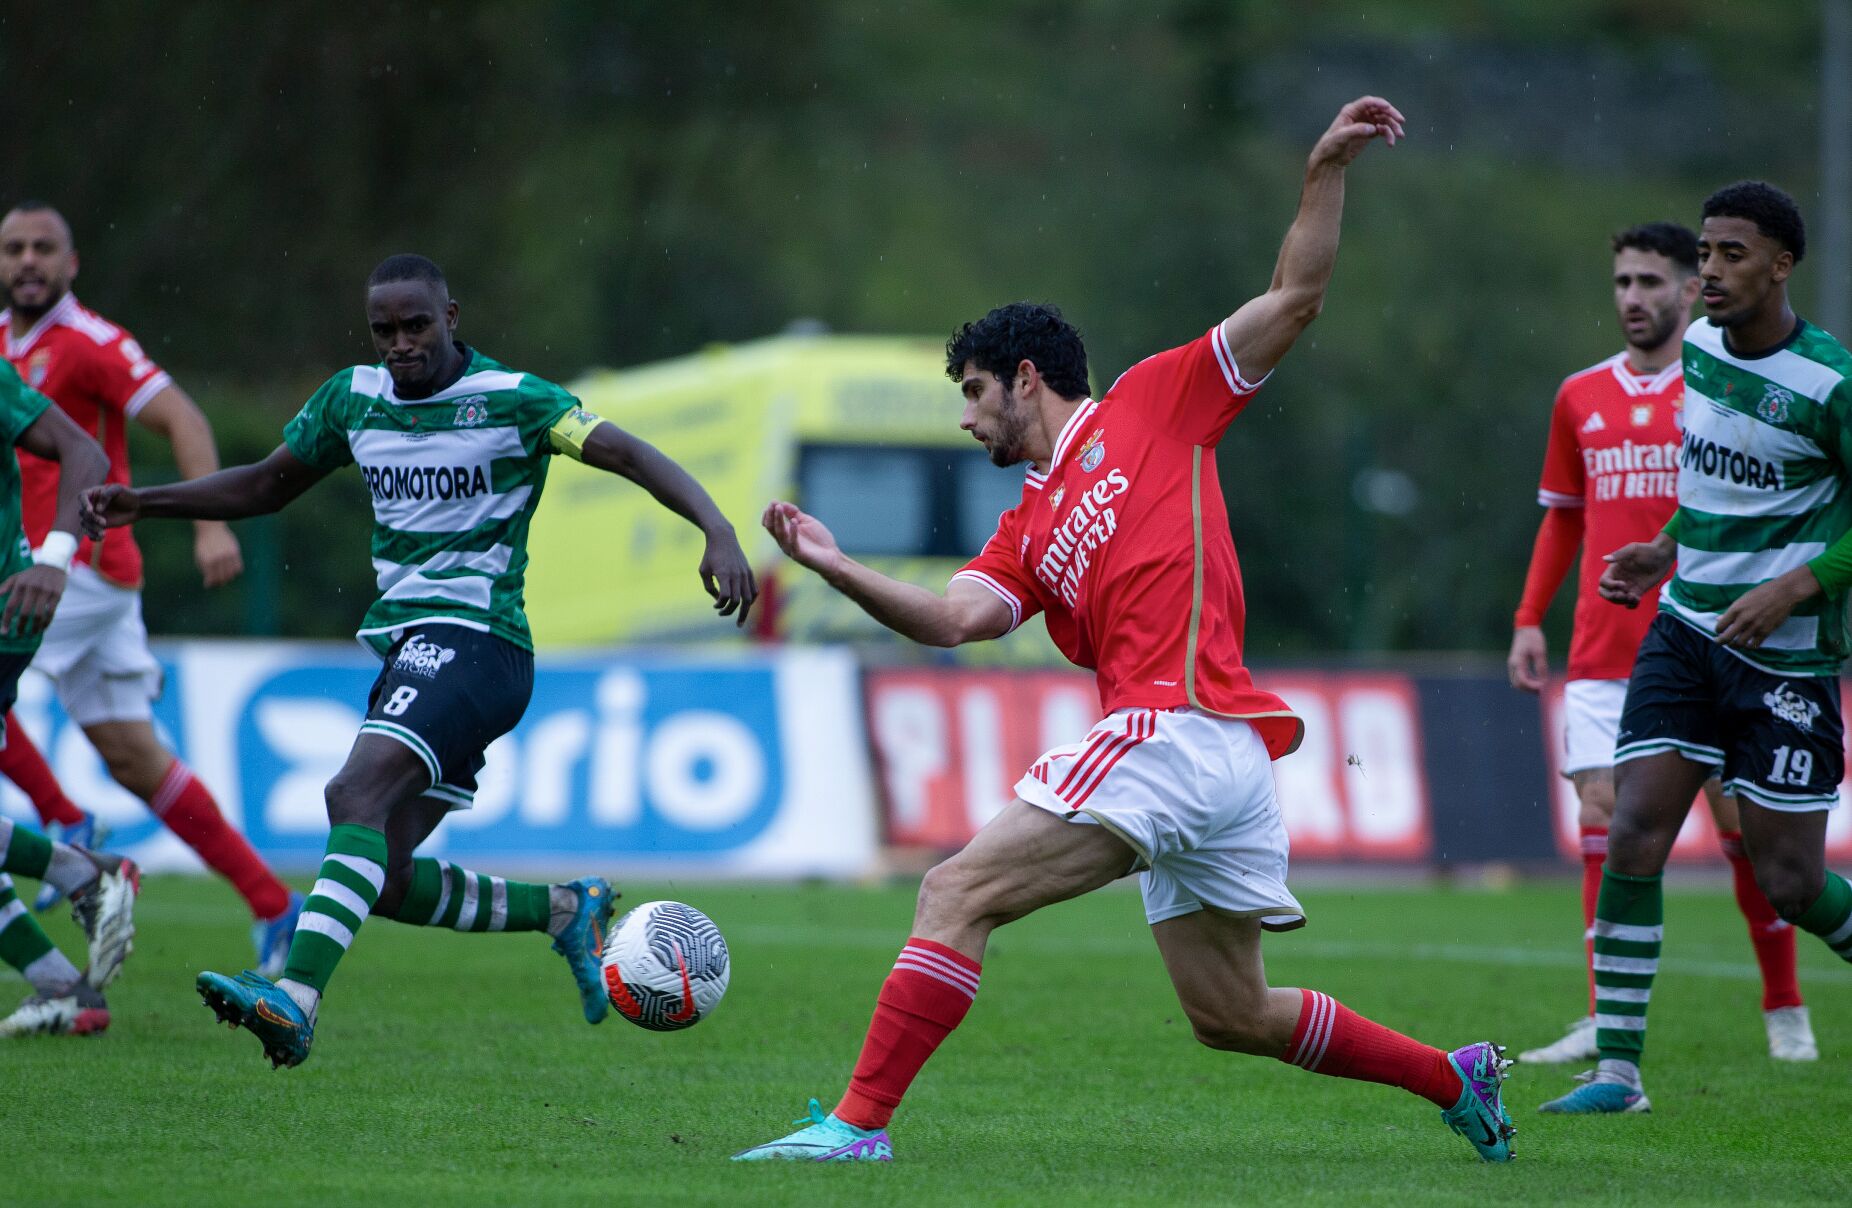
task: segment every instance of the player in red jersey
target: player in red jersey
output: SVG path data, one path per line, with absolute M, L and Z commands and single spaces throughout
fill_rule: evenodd
M 1022 775 L 1012 802 L 961 851 L 925 876 L 910 937 L 884 984 L 846 1095 L 827 1116 L 813 1099 L 808 1127 L 737 1157 L 836 1160 L 892 1158 L 886 1125 L 913 1078 L 973 1003 L 991 930 L 1141 869 L 1146 916 L 1185 1013 L 1203 1045 L 1276 1058 L 1321 1073 L 1400 1086 L 1433 1102 L 1488 1160 L 1508 1160 L 1510 1121 L 1501 1104 L 1502 1051 L 1486 1041 L 1447 1053 L 1362 1018 L 1320 992 L 1269 987 L 1261 962 L 1261 932 L 1302 926 L 1304 911 L 1285 883 L 1288 847 L 1269 762 L 1297 747 L 1303 726 L 1278 697 L 1255 686 L 1242 661 L 1244 597 L 1212 451 L 1226 428 L 1321 308 L 1337 249 L 1346 166 L 1377 136 L 1392 142 L 1402 133 L 1402 115 L 1378 98 L 1347 104 L 1311 152 L 1298 213 L 1284 241 L 1270 288 L 1194 341 L 1136 364 L 1097 402 L 1089 398 L 1085 346 L 1055 309 L 1023 302 L 1000 308 L 951 337 L 946 366 L 967 400 L 961 425 L 983 443 L 998 466 L 1029 462 L 1020 504 L 1002 515 L 996 534 L 941 595 L 882 576 L 843 555 L 826 528 L 788 503 L 771 503 L 763 520 L 782 548 L 899 634 L 938 647 L 999 637 L 1040 611 L 1056 644 L 1075 664 L 1095 670 L 1105 719 L 1078 742 L 1050 750 Z
M 161 741 L 153 728 L 151 703 L 161 689 L 161 669 L 149 651 L 141 613 L 142 555 L 126 527 L 78 544 L 64 599 L 31 666 L 53 679 L 64 711 L 82 728 L 115 780 L 150 806 L 163 823 L 236 887 L 252 909 L 259 966 L 280 968 L 301 903 L 224 818 L 209 790 Z M 79 268 L 70 228 L 59 212 L 42 202 L 18 204 L 0 220 L 0 287 L 6 291 L 5 356 L 27 383 L 50 397 L 102 446 L 109 459 L 108 483 L 129 484 L 126 424 L 134 421 L 170 442 L 178 470 L 189 480 L 219 469 L 211 428 L 193 401 L 150 359 L 131 334 L 83 307 L 69 290 Z M 9 720 L 7 749 L 0 753 L 0 770 L 28 791 L 48 822 L 81 823 L 23 730 Z M 21 451 L 25 529 L 35 545 L 64 536 L 50 533 L 56 498 L 57 466 Z M 227 583 L 243 569 L 237 540 L 223 522 L 199 522 L 195 529 L 195 559 L 208 588 Z
M 1640 534 L 1662 529 L 1677 506 L 1676 482 L 1683 386 L 1681 359 L 1682 340 L 1699 287 L 1697 236 L 1678 224 L 1655 221 L 1623 231 L 1612 239 L 1614 298 L 1627 346 L 1623 351 L 1565 379 L 1556 397 L 1538 499 L 1546 510 L 1535 544 L 1507 664 L 1513 686 L 1537 693 L 1548 678 L 1547 648 L 1540 622 L 1581 547 L 1598 553 L 1622 547 Z M 1564 697 L 1565 749 L 1561 769 L 1577 790 L 1584 870 L 1582 900 L 1590 992 L 1589 1014 L 1576 1021 L 1558 1042 L 1519 1054 L 1524 1063 L 1563 1063 L 1596 1058 L 1592 930 L 1615 801 L 1613 757 L 1621 709 L 1637 650 L 1655 613 L 1657 587 L 1636 610 L 1617 609 L 1602 601 L 1595 586 L 1604 565 L 1597 556 L 1581 559 Z M 1763 1008 L 1771 1056 L 1781 1060 L 1812 1061 L 1819 1056 L 1796 977 L 1795 937 L 1757 885 L 1742 842 L 1735 802 L 1713 777 L 1704 790 L 1732 869 L 1734 887 L 1764 979 Z

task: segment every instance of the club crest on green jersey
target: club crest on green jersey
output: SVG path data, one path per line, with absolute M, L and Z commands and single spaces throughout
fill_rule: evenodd
M 460 428 L 476 427 L 484 422 L 488 415 L 487 396 L 478 394 L 471 396 L 461 401 L 457 406 L 453 420 L 453 426 Z
M 1794 395 L 1787 389 L 1771 383 L 1765 386 L 1763 396 L 1756 408 L 1758 416 L 1772 423 L 1788 422 L 1790 415 L 1790 408 L 1794 400 Z

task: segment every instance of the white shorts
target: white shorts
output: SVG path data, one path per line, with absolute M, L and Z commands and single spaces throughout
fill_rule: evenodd
M 1288 930 L 1305 924 L 1304 909 L 1285 885 L 1289 848 L 1266 746 L 1250 724 L 1186 708 L 1167 710 L 1119 709 L 1098 723 L 1081 742 L 1055 748 L 1043 755 L 1014 787 L 1021 800 L 1071 821 L 1104 825 L 1136 852 L 1148 922 L 1153 924 L 1208 908 L 1234 917 L 1257 918 L 1268 930 Z
M 148 648 L 139 591 L 112 584 L 86 564 L 74 565 L 57 609 L 30 667 L 53 680 L 61 706 L 80 727 L 108 721 L 139 721 L 152 719 L 151 702 L 161 694 L 162 670 Z
M 1569 680 L 1564 687 L 1563 703 L 1564 721 L 1564 756 L 1560 768 L 1563 777 L 1583 771 L 1613 767 L 1619 724 L 1628 685 L 1628 679 L 1586 680 Z

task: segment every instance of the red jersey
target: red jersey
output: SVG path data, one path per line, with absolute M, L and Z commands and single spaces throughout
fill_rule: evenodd
M 1102 709 L 1191 707 L 1252 722 L 1275 759 L 1298 747 L 1303 725 L 1279 697 L 1256 688 L 1241 659 L 1245 612 L 1240 574 L 1212 449 L 1259 385 L 1243 380 L 1218 325 L 1200 339 L 1152 357 L 1126 371 L 1100 401 L 1085 401 L 1060 432 L 1046 474 L 1028 471 L 1020 504 L 1001 516 L 997 531 L 980 554 L 954 576 L 983 584 L 1010 605 L 1013 627 L 1044 611 L 1050 636 L 1069 661 L 1095 671 Z
M 146 403 L 172 382 L 130 334 L 80 305 L 69 292 L 20 339 L 11 335 L 10 311 L 0 312 L 0 324 L 5 326 L 5 356 L 27 383 L 53 399 L 76 423 L 97 440 L 110 460 L 105 482 L 129 485 L 126 426 Z M 22 450 L 18 450 L 22 481 L 24 531 L 35 546 L 42 542 L 55 520 L 59 465 Z M 142 557 L 128 527 L 109 530 L 100 544 L 83 538 L 76 557 L 121 586 L 138 587 L 142 578 Z
M 1670 519 L 1677 505 L 1677 460 L 1682 422 L 1683 380 L 1679 361 L 1649 376 L 1634 375 L 1623 352 L 1565 379 L 1556 396 L 1538 499 L 1543 506 L 1585 508 L 1585 527 L 1567 675 L 1569 679 L 1623 679 L 1630 676 L 1637 650 L 1657 610 L 1657 587 L 1630 610 L 1601 600 L 1597 588 L 1605 555 L 1630 542 L 1651 540 Z

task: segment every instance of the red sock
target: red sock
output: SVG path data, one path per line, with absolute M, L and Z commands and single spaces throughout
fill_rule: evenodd
M 1585 946 L 1585 963 L 1588 974 L 1589 996 L 1589 1015 L 1595 1015 L 1595 987 L 1593 963 L 1593 929 L 1608 844 L 1608 827 L 1580 827 L 1583 867 L 1582 894 Z
M 847 1091 L 834 1111 L 838 1118 L 863 1129 L 884 1127 L 924 1063 L 964 1017 L 976 995 L 981 969 L 980 963 L 945 945 L 916 937 L 910 938 L 882 987 L 864 1045 Z
M 1445 1110 L 1456 1106 L 1463 1090 L 1462 1081 L 1449 1062 L 1445 1052 L 1412 1039 L 1358 1015 L 1323 993 L 1302 989 L 1303 1003 L 1297 1026 L 1281 1060 L 1321 1074 L 1398 1086 L 1426 1099 Z
M 27 795 L 43 824 L 58 823 L 68 826 L 81 823 L 86 815 L 66 796 L 47 763 L 11 710 L 5 716 L 5 744 L 0 750 L 0 772 Z
M 246 839 L 227 823 L 209 791 L 182 761 L 175 759 L 149 804 L 155 814 L 214 870 L 227 879 L 247 901 L 256 919 L 275 919 L 288 908 L 289 892 L 251 847 Z
M 1745 919 L 1763 980 L 1763 1007 L 1765 1011 L 1802 1005 L 1796 970 L 1796 939 L 1794 929 L 1780 918 L 1756 882 L 1752 865 L 1743 847 L 1741 832 L 1719 832 L 1720 844 L 1731 865 L 1735 898 Z

